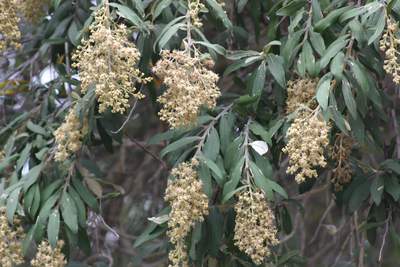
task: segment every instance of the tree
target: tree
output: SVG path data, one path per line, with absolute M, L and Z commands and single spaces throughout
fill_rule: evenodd
M 0 226 L 0 266 L 153 266 L 341 266 L 397 266 L 399 241 L 398 204 L 400 194 L 399 69 L 399 1 L 238 0 L 234 1 L 200 0 L 101 1 L 77 0 L 0 0 L 0 48 L 2 55 L 0 154 L 1 195 Z

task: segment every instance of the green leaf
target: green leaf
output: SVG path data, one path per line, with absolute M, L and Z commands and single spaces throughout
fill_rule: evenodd
M 220 55 L 223 55 L 223 57 L 226 53 L 226 51 L 224 47 L 218 44 L 212 44 L 208 42 L 204 41 L 193 41 L 194 44 L 198 44 L 203 45 L 203 46 L 208 48 L 214 51 Z
M 51 246 L 54 248 L 56 247 L 59 234 L 60 226 L 60 214 L 58 208 L 54 209 L 53 210 L 49 216 L 49 218 L 47 230 L 47 234 L 48 240 Z
M 30 120 L 29 120 L 26 125 L 29 130 L 34 133 L 41 134 L 39 135 L 47 136 L 47 134 L 46 130 L 42 127 L 36 124 L 35 124 Z
M 329 63 L 332 58 L 333 58 L 347 45 L 348 41 L 348 35 L 344 35 L 335 40 L 333 43 L 331 43 L 320 60 L 320 65 L 321 69 L 325 68 Z
M 232 28 L 233 26 L 226 13 L 221 6 L 222 5 L 215 0 L 206 0 L 206 2 L 210 9 L 212 14 L 216 16 L 219 20 L 221 20 L 225 27 L 228 29 Z
M 264 127 L 257 122 L 256 121 L 252 121 L 249 127 L 249 128 L 253 134 L 260 136 L 262 139 L 270 145 L 272 145 L 272 141 L 269 133 Z
M 386 17 L 385 12 L 382 8 L 382 10 L 379 15 L 379 19 L 376 26 L 375 31 L 372 36 L 368 39 L 368 45 L 372 44 L 374 41 L 380 37 L 385 27 L 386 23 Z
M 305 68 L 307 71 L 311 76 L 315 76 L 318 72 L 319 71 L 316 65 L 315 59 L 312 48 L 308 41 L 306 41 L 303 46 L 302 54 L 303 56 L 302 57 L 304 61 L 304 64 Z
M 7 199 L 6 210 L 7 218 L 11 225 L 13 222 L 14 215 L 15 213 L 19 202 L 18 201 L 21 189 L 21 187 L 19 187 L 12 191 Z
M 225 184 L 223 190 L 223 199 L 222 201 L 223 203 L 230 199 L 234 194 L 236 188 L 242 176 L 242 171 L 244 163 L 244 157 L 242 157 L 236 164 L 231 173 L 229 177 L 229 179 Z
M 384 187 L 385 191 L 391 195 L 395 201 L 398 201 L 400 197 L 400 186 L 399 182 L 397 178 L 393 176 L 388 176 L 384 177 Z
M 97 200 L 89 190 L 84 186 L 80 180 L 74 177 L 72 179 L 72 183 L 74 188 L 86 204 L 96 211 L 98 210 L 98 204 Z
M 378 207 L 380 204 L 382 199 L 382 195 L 384 190 L 384 181 L 382 177 L 380 175 L 379 177 L 375 178 L 371 185 L 370 190 L 371 195 L 372 199 Z
M 328 107 L 330 91 L 332 75 L 329 72 L 322 77 L 317 86 L 317 89 L 316 98 L 319 104 L 323 110 L 326 110 Z
M 381 167 L 383 167 L 385 169 L 390 170 L 400 175 L 400 162 L 399 160 L 389 159 L 381 163 Z
M 316 32 L 321 32 L 323 31 L 332 25 L 337 21 L 341 14 L 350 9 L 352 8 L 350 6 L 346 6 L 338 9 L 336 9 L 331 12 L 324 18 L 319 21 L 315 24 L 314 28 Z
M 310 31 L 310 40 L 313 47 L 316 52 L 321 56 L 323 55 L 326 48 L 324 40 L 321 35 L 322 34 L 312 31 Z
M 347 79 L 343 79 L 342 82 L 342 90 L 345 102 L 346 105 L 351 115 L 356 119 L 357 117 L 357 110 L 356 103 L 353 96 L 350 86 L 350 84 Z
M 216 160 L 220 150 L 220 139 L 217 130 L 213 127 L 211 127 L 210 131 L 203 148 L 203 154 L 208 158 L 213 161 L 215 161 Z
M 307 1 L 303 0 L 292 0 L 294 1 L 290 1 L 284 6 L 278 10 L 277 9 L 276 15 L 281 16 L 291 16 L 295 14 L 298 10 L 302 8 L 306 5 Z
M 344 60 L 345 56 L 343 52 L 339 52 L 333 59 L 331 62 L 330 67 L 330 72 L 334 75 L 335 79 L 340 80 L 338 81 L 342 80 L 343 76 L 344 64 Z
M 261 96 L 262 92 L 264 88 L 266 75 L 266 66 L 265 61 L 262 61 L 260 65 L 254 73 L 254 78 L 252 82 L 251 91 L 251 95 L 254 96 Z
M 357 210 L 361 205 L 363 201 L 365 201 L 368 197 L 370 193 L 370 181 L 366 180 L 353 191 L 349 201 L 349 208 L 351 212 L 353 212 Z
M 81 198 L 77 192 L 71 187 L 70 186 L 69 191 L 68 191 L 75 204 L 77 209 L 78 219 L 79 225 L 84 228 L 86 225 L 86 208 Z
M 257 186 L 264 191 L 266 195 L 269 200 L 273 200 L 273 191 L 274 191 L 286 199 L 288 196 L 284 189 L 278 184 L 270 179 L 266 178 L 260 169 L 254 162 L 250 161 L 249 164 L 251 170 L 253 175 L 254 175 L 254 180 Z
M 152 19 L 154 20 L 174 1 L 172 0 L 162 0 L 160 1 L 159 1 L 155 9 L 154 10 Z
M 268 54 L 266 58 L 269 70 L 274 78 L 277 82 L 282 88 L 285 88 L 286 84 L 285 73 L 283 66 L 284 61 L 281 57 L 273 54 Z
M 29 187 L 34 183 L 36 182 L 42 170 L 42 164 L 38 164 L 40 165 L 37 165 L 31 169 L 30 169 L 28 173 L 22 177 L 21 181 L 25 182 L 24 183 L 24 186 L 23 186 L 25 193 Z
M 109 5 L 117 8 L 118 10 L 118 15 L 128 20 L 134 24 L 136 26 L 143 31 L 149 32 L 148 26 L 146 24 L 133 10 L 126 6 L 120 4 L 114 3 L 110 3 Z
M 207 158 L 202 155 L 196 157 L 201 161 L 211 170 L 214 175 L 213 176 L 218 184 L 221 185 L 223 185 L 224 181 L 224 171 L 219 168 L 218 165 L 211 160 Z
M 172 37 L 177 33 L 179 29 L 185 26 L 185 24 L 181 23 L 177 23 L 166 30 L 163 34 L 158 37 L 160 37 L 155 43 L 155 44 L 158 43 L 158 47 L 161 49 L 163 49 Z
M 255 55 L 257 56 L 252 56 L 240 59 L 235 62 L 227 67 L 223 75 L 226 76 L 235 71 L 241 68 L 246 67 L 258 61 L 262 60 L 262 56 L 260 55 Z
M 160 151 L 160 156 L 163 157 L 169 153 L 170 153 L 179 149 L 183 147 L 196 141 L 198 141 L 201 139 L 197 136 L 191 136 L 187 137 L 184 137 L 170 144 Z
M 68 193 L 69 192 L 65 192 L 62 194 L 61 203 L 61 212 L 63 220 L 68 227 L 72 232 L 76 234 L 78 231 L 78 220 L 77 209 L 75 204 L 72 199 Z

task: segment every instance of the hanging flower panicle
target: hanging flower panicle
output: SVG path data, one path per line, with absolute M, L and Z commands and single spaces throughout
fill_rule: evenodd
M 274 214 L 265 199 L 264 194 L 260 191 L 253 192 L 245 190 L 238 194 L 238 201 L 235 205 L 235 209 L 236 215 L 235 219 L 234 240 L 236 246 L 243 252 L 250 257 L 255 264 L 259 265 L 271 254 L 270 247 L 278 244 L 277 233 Z
M 82 144 L 82 140 L 88 132 L 88 123 L 85 119 L 83 123 L 81 123 L 76 113 L 75 107 L 71 107 L 65 119 L 65 120 L 54 133 L 56 146 L 55 160 L 61 162 L 67 159 L 71 155 L 76 152 L 81 148 Z
M 398 61 L 399 57 L 398 45 L 400 44 L 400 40 L 397 35 L 399 27 L 397 23 L 389 17 L 387 19 L 387 24 L 386 29 L 380 41 L 380 49 L 385 53 L 385 58 L 383 67 L 386 73 L 392 76 L 393 81 L 397 84 L 400 84 L 400 65 Z
M 326 167 L 326 162 L 324 152 L 329 144 L 329 140 L 328 136 L 330 128 L 325 121 L 316 114 L 312 114 L 309 112 L 300 112 L 298 116 L 291 125 L 288 130 L 287 134 L 288 144 L 283 148 L 283 152 L 288 154 L 289 158 L 289 166 L 287 170 L 287 174 L 295 174 L 295 179 L 297 183 L 301 183 L 310 178 L 315 178 L 318 176 L 316 168 L 319 167 Z
M 333 149 L 332 154 L 332 159 L 336 161 L 336 167 L 333 169 L 332 182 L 336 191 L 340 191 L 343 189 L 343 185 L 347 184 L 351 181 L 352 173 L 351 164 L 350 166 L 349 160 L 353 144 L 353 140 L 347 136 L 342 133 L 337 135 Z
M 169 123 L 171 128 L 190 126 L 196 122 L 201 106 L 205 106 L 209 108 L 215 107 L 217 98 L 221 95 L 216 83 L 220 77 L 205 66 L 205 61 L 201 60 L 198 55 L 193 57 L 185 51 L 173 50 L 175 51 L 161 51 L 161 60 L 159 60 L 153 69 L 155 73 L 163 82 L 167 87 L 166 92 L 157 99 L 163 106 L 159 113 L 160 119 Z
M 173 180 L 169 180 L 165 195 L 165 200 L 170 203 L 171 209 L 169 216 L 168 227 L 169 229 L 167 233 L 171 243 L 174 245 L 174 249 L 169 253 L 170 267 L 188 266 L 188 258 L 187 249 L 185 243 L 185 239 L 193 228 L 196 222 L 201 222 L 208 213 L 208 197 L 203 193 L 201 180 L 199 181 L 196 169 L 197 161 L 193 159 L 190 163 L 185 162 L 180 164 L 171 171 L 171 175 L 177 179 Z
M 61 240 L 57 241 L 57 246 L 53 249 L 49 243 L 48 241 L 44 240 L 39 244 L 37 252 L 35 258 L 31 260 L 31 263 L 32 267 L 44 267 L 42 266 L 51 267 L 62 267 L 66 266 L 67 262 L 64 255 L 61 250 L 64 244 L 65 243 Z
M 150 78 L 145 78 L 144 74 L 137 67 L 140 57 L 140 53 L 134 44 L 128 40 L 128 32 L 126 26 L 121 24 L 117 25 L 111 21 L 109 14 L 108 5 L 103 5 L 94 13 L 94 21 L 89 28 L 90 34 L 89 39 L 85 39 L 72 57 L 74 61 L 73 67 L 78 69 L 81 82 L 82 92 L 86 93 L 90 86 L 95 86 L 95 91 L 99 104 L 99 112 L 101 113 L 110 108 L 113 113 L 124 113 L 129 106 L 129 98 L 132 96 L 139 100 L 145 96 L 135 88 L 135 83 L 146 83 L 150 81 Z
M 205 6 L 202 2 L 201 4 L 201 0 L 188 0 L 188 4 L 189 10 L 188 10 L 191 22 L 191 24 L 198 28 L 202 27 L 202 22 L 200 18 L 199 19 L 199 14 L 201 10 L 201 9 L 205 8 Z
M 6 208 L 1 206 L 0 211 L 0 266 L 5 267 L 11 267 L 19 265 L 24 262 L 22 250 L 22 241 L 25 237 L 24 231 L 21 225 L 21 221 L 17 218 L 14 218 L 12 226 L 9 223 L 6 213 Z
M 313 99 L 315 95 L 315 90 L 318 83 L 318 79 L 311 79 L 307 78 L 307 79 L 302 78 L 288 81 L 287 86 L 287 93 L 288 95 L 286 103 L 286 112 L 291 113 L 295 111 L 303 105 L 306 105 L 312 109 L 313 109 L 317 106 L 317 102 Z
M 14 0 L 0 0 L 0 11 L 1 9 L 0 16 L 0 53 L 9 48 L 13 48 L 17 49 L 21 47 L 20 41 L 21 37 L 21 34 L 18 26 L 19 22 L 19 18 L 17 14 L 18 3 Z

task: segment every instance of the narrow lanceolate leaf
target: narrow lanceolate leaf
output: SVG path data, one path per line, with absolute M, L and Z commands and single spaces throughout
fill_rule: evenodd
M 348 6 L 342 8 L 336 9 L 328 14 L 327 16 L 316 23 L 314 27 L 315 31 L 320 32 L 324 31 L 326 29 L 336 22 L 340 16 L 342 14 L 346 11 L 352 8 Z
M 310 39 L 312 46 L 317 53 L 321 56 L 323 55 L 326 48 L 324 40 L 321 35 L 322 34 L 312 31 L 310 31 Z
M 23 186 L 25 191 L 34 183 L 36 182 L 41 172 L 42 168 L 42 164 L 40 164 L 29 170 L 29 172 L 25 175 L 23 176 L 21 180 L 24 181 L 24 186 Z
M 224 181 L 224 171 L 220 169 L 220 167 L 215 163 L 211 160 L 201 155 L 197 158 L 201 161 L 211 170 L 216 181 L 219 185 L 222 185 Z
M 221 20 L 225 27 L 229 29 L 233 26 L 226 13 L 221 6 L 216 0 L 206 0 L 207 5 L 208 5 L 211 10 L 211 11 L 217 18 Z
M 114 3 L 110 3 L 109 5 L 117 8 L 118 10 L 118 15 L 128 20 L 140 29 L 148 31 L 149 30 L 147 25 L 144 22 L 133 10 L 126 6 L 120 4 Z
M 171 4 L 173 0 L 163 0 L 159 1 L 159 2 L 154 10 L 153 15 L 153 20 L 155 20 L 165 9 L 166 8 Z
M 60 226 L 60 214 L 58 209 L 56 208 L 55 210 L 54 208 L 49 217 L 47 232 L 48 240 L 50 244 L 53 248 L 56 247 L 59 234 Z
M 73 233 L 77 233 L 78 231 L 78 220 L 77 209 L 74 202 L 70 196 L 67 192 L 64 192 L 61 199 L 61 211 L 62 217 L 64 222 Z
M 274 78 L 281 87 L 285 87 L 286 85 L 285 73 L 283 65 L 284 61 L 283 61 L 282 57 L 272 54 L 268 54 L 266 60 L 267 58 L 267 62 L 269 70 Z
M 6 208 L 6 212 L 8 220 L 11 224 L 13 221 L 14 215 L 16 211 L 18 204 L 19 195 L 21 190 L 21 187 L 19 187 L 12 191 L 7 200 Z
M 259 96 L 261 95 L 264 88 L 266 75 L 266 65 L 265 61 L 262 61 L 260 65 L 257 69 L 254 75 L 256 75 L 255 76 L 252 83 L 251 90 L 251 95 L 254 96 Z
M 346 105 L 351 115 L 356 119 L 357 117 L 357 110 L 356 103 L 351 90 L 350 84 L 347 79 L 343 79 L 342 82 L 342 90 L 345 102 Z
M 348 41 L 348 36 L 346 35 L 340 37 L 331 44 L 329 46 L 326 50 L 320 61 L 320 65 L 321 69 L 326 67 L 329 63 L 332 58 L 336 56 L 339 52 L 340 51 L 347 45 Z
M 329 94 L 331 85 L 331 81 L 332 75 L 329 73 L 322 77 L 317 87 L 316 99 L 323 110 L 326 110 L 328 106 L 329 100 Z
M 386 23 L 386 17 L 385 12 L 383 9 L 379 14 L 379 18 L 376 26 L 375 31 L 372 36 L 368 39 L 368 45 L 372 44 L 372 43 L 380 37 L 385 27 Z
M 330 66 L 330 70 L 333 75 L 334 75 L 335 79 L 340 80 L 343 78 L 344 62 L 344 60 L 345 56 L 343 52 L 339 52 L 332 60 Z
M 163 157 L 169 153 L 181 148 L 187 145 L 199 140 L 199 137 L 197 136 L 192 136 L 188 137 L 185 137 L 178 140 L 170 144 L 166 147 L 160 152 L 160 156 Z
M 235 62 L 228 67 L 226 69 L 223 75 L 226 76 L 231 73 L 241 68 L 246 67 L 258 61 L 262 60 L 262 56 L 260 55 L 255 55 L 257 56 L 252 56 L 240 59 Z

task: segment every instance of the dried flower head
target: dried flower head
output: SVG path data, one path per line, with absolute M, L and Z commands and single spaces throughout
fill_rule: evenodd
M 270 247 L 278 244 L 279 242 L 277 238 L 277 230 L 275 224 L 275 217 L 265 198 L 263 193 L 259 191 L 254 192 L 250 191 L 242 191 L 238 197 L 238 201 L 234 208 L 236 213 L 235 222 L 234 237 L 235 245 L 243 252 L 250 257 L 255 264 L 261 264 L 264 260 L 264 259 L 270 255 Z
M 17 8 L 18 6 L 16 0 L 0 0 L 0 11 L 1 9 L 0 16 L 0 52 L 1 52 L 9 48 L 13 48 L 17 49 L 21 46 L 20 42 L 21 36 L 18 25 L 19 23 L 19 18 L 17 15 Z
M 317 113 L 311 114 L 308 112 L 301 112 L 291 125 L 287 132 L 288 144 L 283 148 L 283 152 L 287 153 L 289 157 L 289 166 L 286 173 L 295 174 L 295 179 L 298 183 L 302 183 L 308 178 L 317 178 L 317 173 L 316 168 L 326 166 L 326 161 L 324 156 L 324 152 L 329 143 L 328 135 L 330 128 L 325 121 L 318 116 Z
M 185 243 L 185 239 L 192 229 L 196 222 L 200 222 L 204 220 L 204 216 L 208 214 L 208 197 L 203 193 L 201 181 L 198 180 L 198 176 L 195 169 L 197 162 L 193 160 L 189 163 L 185 162 L 180 164 L 171 171 L 171 175 L 175 177 L 175 180 L 169 180 L 165 195 L 165 200 L 170 203 L 171 209 L 169 216 L 168 227 L 169 229 L 167 233 L 171 243 L 174 245 L 174 250 L 170 251 L 169 258 L 171 263 L 171 267 L 186 266 L 188 266 L 188 258 Z
M 95 86 L 95 91 L 99 104 L 99 112 L 101 113 L 110 108 L 113 113 L 124 113 L 129 106 L 129 100 L 130 96 L 140 99 L 144 97 L 142 93 L 137 91 L 135 87 L 136 82 L 147 83 L 151 78 L 145 78 L 143 73 L 138 69 L 137 65 L 140 57 L 140 53 L 134 44 L 128 41 L 128 33 L 125 25 L 117 25 L 110 19 L 108 5 L 103 5 L 94 13 L 94 21 L 89 28 L 90 34 L 89 39 L 83 41 L 72 58 L 76 62 L 72 65 L 78 69 L 83 93 L 87 91 L 90 86 Z
M 164 106 L 159 113 L 160 119 L 169 123 L 172 128 L 187 126 L 195 123 L 201 106 L 206 106 L 212 109 L 216 104 L 216 100 L 220 95 L 220 91 L 216 84 L 218 80 L 218 75 L 204 66 L 204 62 L 197 56 L 192 57 L 187 52 L 174 50 L 175 51 L 161 51 L 161 58 L 153 69 L 156 75 L 163 80 L 163 82 L 167 87 L 167 91 L 158 98 L 158 102 Z
M 313 99 L 314 95 L 315 97 L 316 87 L 318 83 L 318 79 L 297 79 L 288 81 L 287 86 L 287 93 L 288 95 L 286 103 L 286 112 L 291 113 L 298 109 L 302 105 L 306 105 L 313 109 L 317 106 L 317 102 Z
M 53 249 L 48 242 L 49 241 L 44 240 L 39 244 L 37 252 L 35 258 L 31 260 L 31 263 L 32 267 L 62 267 L 66 266 L 67 262 L 64 255 L 61 250 L 64 244 L 65 243 L 61 240 L 57 241 L 57 246 Z
M 18 6 L 19 11 L 20 11 L 25 19 L 30 23 L 37 23 L 40 18 L 45 14 L 45 7 L 49 4 L 49 0 L 17 0 Z
M 71 107 L 64 121 L 54 133 L 56 146 L 55 160 L 60 162 L 65 160 L 72 154 L 76 152 L 80 149 L 82 145 L 82 141 L 83 137 L 87 134 L 88 130 L 88 124 L 86 119 L 83 123 L 81 123 L 76 113 L 75 107 Z
M 25 235 L 19 219 L 15 217 L 12 225 L 10 225 L 6 215 L 6 208 L 1 206 L 0 211 L 0 266 L 5 267 L 12 267 L 23 263 L 24 262 L 22 250 L 22 241 L 25 237 Z
M 191 22 L 191 24 L 195 26 L 196 27 L 202 27 L 202 23 L 200 18 L 199 17 L 200 10 L 204 8 L 205 6 L 202 2 L 201 4 L 201 0 L 188 0 L 188 4 L 189 10 L 188 10 Z
M 353 140 L 349 137 L 342 133 L 336 136 L 335 142 L 332 153 L 332 159 L 336 161 L 336 166 L 333 170 L 332 180 L 331 180 L 334 185 L 335 191 L 341 191 L 343 188 L 343 186 L 351 181 L 352 174 L 352 170 L 349 161 L 350 156 L 353 144 Z
M 392 76 L 393 80 L 396 84 L 400 84 L 400 65 L 398 61 L 399 59 L 399 53 L 397 49 L 399 44 L 400 44 L 400 40 L 397 36 L 398 30 L 399 28 L 397 23 L 389 17 L 387 19 L 387 24 L 386 29 L 380 41 L 380 49 L 385 52 L 384 70 Z

